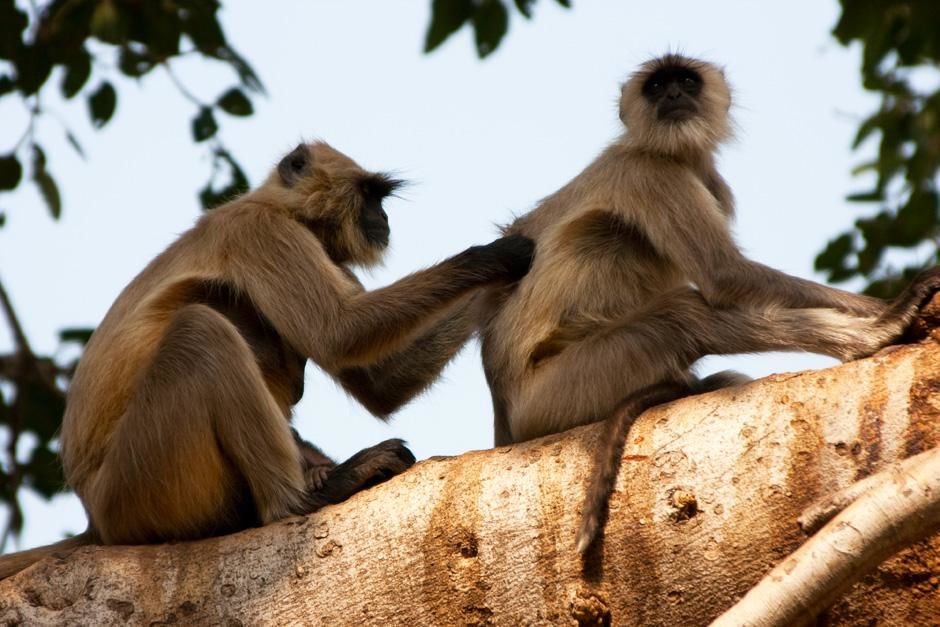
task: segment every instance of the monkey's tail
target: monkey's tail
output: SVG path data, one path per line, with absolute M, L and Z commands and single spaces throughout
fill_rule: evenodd
M 0 557 L 0 579 L 4 579 L 17 573 L 45 557 L 65 552 L 70 552 L 82 546 L 95 543 L 92 533 L 86 530 L 85 532 L 58 542 L 48 545 L 6 555 Z
M 576 540 L 576 550 L 583 556 L 594 542 L 606 519 L 609 497 L 613 490 L 620 468 L 628 430 L 638 416 L 651 407 L 678 399 L 691 393 L 692 390 L 688 381 L 666 381 L 647 386 L 628 396 L 620 404 L 607 419 L 604 435 L 600 447 L 595 451 L 594 465 L 590 482 L 582 509 L 581 521 Z

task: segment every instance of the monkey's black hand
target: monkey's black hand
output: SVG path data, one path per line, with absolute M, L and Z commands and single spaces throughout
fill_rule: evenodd
M 510 281 L 517 281 L 526 275 L 531 267 L 535 252 L 535 242 L 529 238 L 521 235 L 510 235 L 498 239 L 484 246 L 478 247 L 480 254 L 491 259 L 491 262 L 500 267 L 504 278 Z
M 407 448 L 401 439 L 389 439 L 359 452 L 342 465 L 350 464 L 350 469 L 356 476 L 361 477 L 361 489 L 373 486 L 407 470 L 415 463 L 416 459 L 412 452 Z
M 309 491 L 308 495 L 311 505 L 310 512 L 326 504 L 342 502 L 357 492 L 379 484 L 408 469 L 415 463 L 415 457 L 401 439 L 391 439 L 360 451 L 344 462 L 331 469 L 322 487 Z

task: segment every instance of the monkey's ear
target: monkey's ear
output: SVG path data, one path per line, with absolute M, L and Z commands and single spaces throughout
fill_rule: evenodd
M 309 165 L 309 153 L 305 144 L 300 144 L 280 161 L 277 167 L 278 174 L 285 186 L 290 187 L 300 179 L 307 170 Z

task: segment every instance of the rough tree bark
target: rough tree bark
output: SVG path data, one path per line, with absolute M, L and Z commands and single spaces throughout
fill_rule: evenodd
M 631 431 L 605 537 L 583 565 L 573 549 L 588 462 L 601 430 L 597 424 L 521 445 L 426 461 L 387 483 L 313 515 L 202 542 L 142 547 L 90 547 L 39 563 L 0 584 L 0 621 L 4 624 L 188 624 L 531 625 L 540 624 L 703 625 L 718 616 L 806 539 L 796 520 L 815 501 L 904 458 L 936 446 L 940 439 L 940 350 L 929 340 L 885 355 L 821 371 L 776 375 L 741 387 L 683 400 L 645 413 Z M 821 616 L 821 624 L 940 625 L 940 535 L 934 535 L 891 558 L 853 587 Z

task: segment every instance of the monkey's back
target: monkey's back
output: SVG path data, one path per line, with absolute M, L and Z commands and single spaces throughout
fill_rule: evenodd
M 617 207 L 618 199 L 611 191 L 611 179 L 620 190 L 633 184 L 629 172 L 617 171 L 617 145 L 610 148 L 571 183 L 542 201 L 536 209 L 518 219 L 506 231 L 532 237 L 537 243 L 536 257 L 531 270 L 515 289 L 491 299 L 492 307 L 481 333 L 483 358 L 497 410 L 510 412 L 514 397 L 523 392 L 526 370 L 536 366 L 532 359 L 533 350 L 558 327 L 571 322 L 607 322 L 623 318 L 626 313 L 643 305 L 652 296 L 688 282 L 672 262 L 660 255 L 640 229 L 622 216 L 645 209 L 641 207 Z M 500 372 L 499 378 L 488 373 Z
M 182 235 L 133 279 L 121 292 L 88 342 L 69 389 L 61 436 L 62 456 L 67 482 L 80 493 L 82 485 L 101 464 L 110 435 L 126 409 L 137 382 L 152 361 L 168 325 L 177 311 L 194 298 L 198 285 L 218 277 L 220 273 L 213 260 L 218 257 L 205 248 L 205 225 L 201 222 Z

